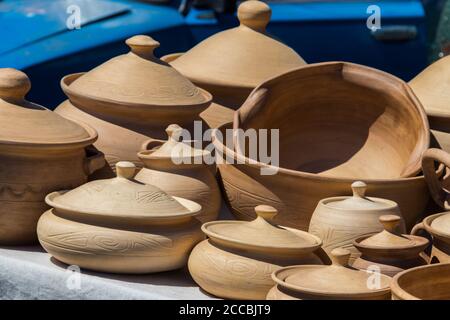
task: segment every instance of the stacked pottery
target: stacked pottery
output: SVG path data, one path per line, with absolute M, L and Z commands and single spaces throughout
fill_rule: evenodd
M 61 86 L 69 99 L 61 104 L 55 111 L 63 116 L 89 124 L 98 131 L 99 137 L 95 146 L 105 154 L 106 158 L 112 169 L 117 161 L 124 160 L 133 161 L 137 166 L 142 166 L 137 156 L 137 152 L 141 150 L 142 144 L 150 138 L 157 139 L 164 138 L 166 127 L 172 123 L 177 123 L 188 129 L 192 130 L 194 120 L 199 118 L 199 114 L 209 106 L 212 98 L 210 94 L 194 85 L 173 68 L 153 55 L 153 51 L 159 46 L 158 42 L 147 36 L 135 36 L 125 41 L 131 50 L 128 54 L 122 55 L 114 58 L 86 73 L 68 75 L 62 79 Z M 112 175 L 110 171 L 103 173 L 107 176 Z
M 53 208 L 42 215 L 37 226 L 39 240 L 44 249 L 58 260 L 70 265 L 76 265 L 91 270 L 115 273 L 151 273 L 171 270 L 183 267 L 193 246 L 204 238 L 200 228 L 200 223 L 193 217 L 201 211 L 201 205 L 187 199 L 171 197 L 157 187 L 133 181 L 136 168 L 132 162 L 117 162 L 117 177 L 111 179 L 92 181 L 70 191 L 61 191 L 52 193 L 47 196 L 46 201 Z
M 240 107 L 253 89 L 264 81 L 292 69 L 304 65 L 305 61 L 292 49 L 266 33 L 266 27 L 271 17 L 271 8 L 262 1 L 245 1 L 238 7 L 238 16 L 240 23 L 238 27 L 218 33 L 203 41 L 184 54 L 172 54 L 162 58 L 200 87 L 205 89 L 213 95 L 214 103 L 200 115 L 213 129 L 233 120 L 233 111 Z
M 191 253 L 188 264 L 190 273 L 197 284 L 206 291 L 216 296 L 231 299 L 264 299 L 272 285 L 271 273 L 281 267 L 296 264 L 322 264 L 329 261 L 320 251 L 321 241 L 318 237 L 299 230 L 273 225 L 272 221 L 277 212 L 273 207 L 261 205 L 254 208 L 258 218 L 251 222 L 231 221 L 222 221 L 208 222 L 202 226 L 202 230 L 210 238 L 198 244 Z
M 143 151 L 138 154 L 139 159 L 144 163 L 144 167 L 136 176 L 136 180 L 148 184 L 156 185 L 170 195 L 185 198 L 200 204 L 202 207 L 202 211 L 196 218 L 202 222 L 202 223 L 215 220 L 218 216 L 221 205 L 221 197 L 219 188 L 215 176 L 215 165 L 206 165 L 205 160 L 212 155 L 209 151 L 193 148 L 189 145 L 180 141 L 184 130 L 179 125 L 170 125 L 166 130 L 168 136 L 168 140 L 159 146 L 147 151 Z
M 347 264 L 350 257 L 350 252 L 345 249 L 337 248 L 331 252 L 332 265 L 328 266 L 309 265 L 293 266 L 279 269 L 273 273 L 272 277 L 276 284 L 270 291 L 267 296 L 267 300 L 345 300 L 349 299 L 356 300 L 386 300 L 390 298 L 390 286 L 391 278 L 385 275 L 367 272 L 354 269 Z
M 77 187 L 87 181 L 87 176 L 105 165 L 103 155 L 93 150 L 89 156 L 86 148 L 97 139 L 97 133 L 92 128 L 69 121 L 41 106 L 25 100 L 25 96 L 30 89 L 31 85 L 27 75 L 15 69 L 0 69 L 0 118 L 1 122 L 0 137 L 0 245 L 28 244 L 36 241 L 36 225 L 40 216 L 48 207 L 44 201 L 45 196 L 50 192 L 60 189 Z
M 360 237 L 354 241 L 354 246 L 363 254 L 351 265 L 355 268 L 365 271 L 375 268 L 383 274 L 393 277 L 398 273 L 407 269 L 427 264 L 427 261 L 421 255 L 427 247 L 429 243 L 428 239 L 418 236 L 401 234 L 395 230 L 400 222 L 400 217 L 393 215 L 385 215 L 380 217 L 380 223 L 384 226 L 384 231 L 371 236 Z

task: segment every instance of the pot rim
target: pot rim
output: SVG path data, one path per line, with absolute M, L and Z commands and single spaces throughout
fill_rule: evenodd
M 431 215 L 423 219 L 423 224 L 427 232 L 429 232 L 432 236 L 436 236 L 442 239 L 446 239 L 450 244 L 450 232 L 447 234 L 441 232 L 432 227 L 431 224 L 435 219 L 441 216 L 448 214 L 450 214 L 450 212 L 446 211 L 448 212 L 442 212 Z
M 394 258 L 402 258 L 406 259 L 408 257 L 414 258 L 419 256 L 419 254 L 427 248 L 430 242 L 428 239 L 418 236 L 405 234 L 401 234 L 409 239 L 418 242 L 413 246 L 403 245 L 391 246 L 387 248 L 365 245 L 360 242 L 378 233 L 376 233 L 369 235 L 359 237 L 353 240 L 353 245 L 363 254 L 367 254 L 368 257 L 377 256 L 377 257 Z M 371 254 L 382 250 L 383 254 Z M 406 254 L 405 251 L 411 251 Z M 402 252 L 398 251 L 405 250 Z

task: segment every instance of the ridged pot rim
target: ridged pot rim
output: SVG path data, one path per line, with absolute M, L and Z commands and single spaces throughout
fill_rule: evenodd
M 429 216 L 424 218 L 423 221 L 423 225 L 426 231 L 430 233 L 433 236 L 437 237 L 441 239 L 446 240 L 446 242 L 450 244 L 450 235 L 448 234 L 443 233 L 438 230 L 437 230 L 431 226 L 431 223 L 437 218 L 444 215 L 450 214 L 450 212 L 441 212 Z

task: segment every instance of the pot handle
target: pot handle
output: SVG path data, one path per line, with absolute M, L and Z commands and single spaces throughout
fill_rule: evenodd
M 441 182 L 439 178 L 436 174 L 434 163 L 436 161 L 443 164 L 449 168 L 450 166 L 450 155 L 444 151 L 436 148 L 432 148 L 425 151 L 422 157 L 422 170 L 429 189 L 431 195 L 436 203 L 440 206 L 445 209 L 450 209 L 450 206 L 447 201 L 449 194 L 442 186 Z
M 418 235 L 419 233 L 419 231 L 424 231 L 428 233 L 426 234 L 429 234 L 425 228 L 423 222 L 420 222 L 414 226 L 410 233 L 412 235 Z M 430 256 L 428 256 L 424 251 L 420 253 L 420 256 L 428 263 L 430 260 Z M 430 241 L 430 246 L 432 243 L 432 241 Z
M 102 169 L 106 164 L 106 162 L 105 157 L 103 153 L 94 148 L 88 148 L 90 147 L 86 148 L 86 152 L 92 155 L 88 155 L 85 160 L 85 171 L 88 176 L 92 175 L 92 174 L 98 170 Z

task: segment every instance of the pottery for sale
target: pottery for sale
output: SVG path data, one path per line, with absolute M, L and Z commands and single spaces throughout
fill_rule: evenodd
M 437 264 L 422 266 L 403 271 L 395 276 L 391 284 L 392 296 L 393 300 L 450 300 L 450 263 L 443 263 L 441 264 Z
M 271 17 L 271 9 L 267 4 L 261 1 L 245 1 L 238 8 L 238 18 L 240 23 L 238 27 L 218 33 L 208 38 L 197 45 L 184 54 L 172 54 L 162 58 L 200 87 L 212 93 L 214 102 L 207 110 L 202 113 L 202 117 L 210 126 L 215 128 L 232 121 L 233 111 L 240 107 L 253 89 L 265 80 L 294 68 L 302 66 L 306 63 L 294 50 L 267 34 L 266 27 Z
M 322 300 L 332 300 L 336 299 L 343 300 L 351 299 L 364 300 L 386 300 L 390 298 L 390 286 L 391 278 L 382 274 L 372 274 L 349 267 L 348 262 L 351 253 L 345 249 L 338 248 L 333 250 L 331 254 L 332 266 L 303 265 L 301 266 L 291 266 L 279 269 L 271 275 L 276 284 L 271 290 L 267 296 L 267 300 Z
M 358 181 L 351 184 L 353 196 L 349 196 L 333 197 L 324 199 L 319 202 L 312 216 L 309 227 L 309 232 L 321 238 L 323 242 L 323 247 L 325 251 L 330 252 L 334 249 L 339 247 L 347 249 L 352 253 L 351 262 L 359 256 L 358 250 L 354 247 L 353 242 L 355 239 L 375 233 L 383 230 L 383 226 L 379 222 L 380 217 L 386 215 L 394 215 L 401 219 L 401 213 L 398 206 L 394 201 L 379 198 L 365 197 L 367 186 L 364 182 Z M 401 224 L 398 227 L 401 232 L 405 232 L 404 220 L 401 220 Z
M 294 264 L 321 264 L 328 261 L 326 256 L 320 251 L 321 241 L 318 237 L 299 230 L 273 225 L 272 220 L 277 213 L 276 209 L 270 206 L 260 205 L 255 208 L 257 218 L 251 222 L 233 221 L 222 221 L 208 222 L 202 226 L 202 230 L 209 238 L 196 246 L 191 253 L 188 264 L 191 275 L 197 284 L 206 291 L 216 296 L 231 299 L 264 299 L 267 293 L 272 286 L 271 273 L 281 267 Z
M 129 160 L 142 167 L 136 153 L 141 150 L 142 144 L 150 138 L 155 139 L 160 139 L 164 138 L 166 127 L 172 123 L 177 123 L 188 129 L 192 129 L 194 120 L 199 119 L 199 114 L 208 107 L 212 99 L 211 95 L 203 89 L 199 89 L 173 68 L 153 55 L 153 51 L 159 46 L 158 42 L 147 36 L 135 36 L 125 41 L 131 50 L 128 54 L 122 55 L 114 58 L 86 73 L 68 75 L 61 80 L 61 87 L 69 98 L 54 111 L 68 118 L 78 120 L 91 125 L 99 132 L 99 138 L 95 145 L 98 149 L 105 153 L 107 160 L 113 169 L 116 161 Z
M 202 211 L 196 218 L 203 223 L 214 220 L 218 217 L 221 205 L 221 197 L 219 188 L 215 176 L 216 165 L 208 165 L 204 162 L 212 155 L 208 150 L 195 149 L 187 144 L 180 141 L 182 136 L 183 130 L 179 125 L 170 125 L 166 130 L 169 139 L 161 145 L 147 151 L 143 151 L 138 154 L 139 159 L 144 163 L 144 167 L 136 176 L 136 180 L 144 183 L 157 185 L 161 189 L 171 195 L 188 199 L 200 204 L 202 207 Z M 152 142 L 147 147 L 151 146 Z
M 64 188 L 74 188 L 84 183 L 89 175 L 104 165 L 104 158 L 102 154 L 92 149 L 88 151 L 86 147 L 90 146 L 97 138 L 95 130 L 85 125 L 81 125 L 65 119 L 57 114 L 41 106 L 25 100 L 25 96 L 30 89 L 31 85 L 29 79 L 23 72 L 13 69 L 0 69 L 0 119 L 1 123 L 0 132 L 0 244 L 5 245 L 31 244 L 37 241 L 36 230 L 37 222 L 40 216 L 48 207 L 44 201 L 45 196 L 50 192 Z
M 39 221 L 37 229 L 39 240 L 44 249 L 58 260 L 70 265 L 75 265 L 91 270 L 115 273 L 149 273 L 165 271 L 181 268 L 186 264 L 189 254 L 194 245 L 205 238 L 200 229 L 200 223 L 193 217 L 201 211 L 201 205 L 189 200 L 170 196 L 155 186 L 140 183 L 133 180 L 136 167 L 132 162 L 119 162 L 116 166 L 117 177 L 111 179 L 92 181 L 70 191 L 55 192 L 48 195 L 45 201 L 53 208 L 42 215 Z

